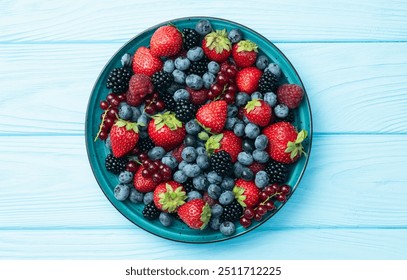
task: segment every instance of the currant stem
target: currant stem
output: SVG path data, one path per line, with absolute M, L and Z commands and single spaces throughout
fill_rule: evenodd
M 101 123 L 99 127 L 99 130 L 94 140 L 95 143 L 99 137 L 100 133 L 101 133 L 103 124 L 104 124 L 105 118 L 111 106 L 109 105 L 107 109 L 104 112 Z

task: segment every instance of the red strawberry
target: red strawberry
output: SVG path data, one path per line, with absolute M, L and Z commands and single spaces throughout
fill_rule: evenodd
M 186 134 L 185 128 L 181 121 L 176 118 L 174 113 L 170 112 L 168 112 L 161 114 L 157 114 L 152 117 L 153 118 L 149 123 L 148 128 L 148 132 L 149 136 L 156 146 L 162 146 L 167 152 L 173 149 L 182 143 Z
M 182 34 L 178 29 L 173 26 L 162 26 L 157 29 L 153 34 L 151 38 L 150 43 L 151 54 L 157 57 L 169 56 L 173 56 L 177 54 L 182 48 L 183 42 Z
M 246 106 L 245 105 L 244 113 L 245 115 L 249 120 L 251 122 L 262 127 L 264 127 L 268 125 L 269 124 L 272 117 L 272 110 L 268 103 L 262 100 L 258 99 L 254 99 L 254 100 L 248 102 Z
M 178 208 L 178 215 L 184 223 L 188 225 L 190 228 L 197 229 L 204 229 L 207 225 L 210 219 L 211 215 L 211 211 L 210 206 L 201 199 L 194 199 L 184 204 Z
M 303 140 L 307 137 L 307 132 L 304 130 L 298 133 L 292 124 L 288 122 L 278 122 L 267 127 L 263 130 L 263 134 L 268 138 L 268 146 L 267 150 L 271 158 L 279 162 L 287 164 L 295 162 L 301 155 L 301 154 L 305 154 L 302 144 Z
M 257 187 L 253 181 L 246 181 L 242 179 L 238 179 L 235 183 L 235 188 L 234 186 L 233 191 L 237 200 L 244 208 L 249 207 L 247 208 L 252 208 L 258 205 L 260 198 L 260 191 Z
M 121 157 L 133 150 L 137 143 L 139 138 L 138 127 L 136 123 L 129 122 L 121 119 L 118 119 L 112 127 L 110 133 L 110 137 L 112 150 L 114 157 Z
M 251 171 L 255 174 L 260 171 L 265 169 L 265 164 L 262 164 L 257 162 L 253 162 L 250 166 L 248 166 Z
M 143 193 L 154 191 L 156 185 L 152 178 L 146 178 L 142 176 L 142 173 L 145 167 L 141 166 L 140 167 L 137 171 L 134 176 L 133 183 L 135 189 Z
M 205 88 L 203 88 L 199 90 L 194 90 L 188 87 L 186 87 L 186 89 L 190 94 L 190 102 L 196 105 L 202 105 L 209 99 L 207 98 L 209 90 Z
M 128 91 L 126 95 L 126 100 L 129 105 L 133 106 L 137 106 L 141 104 L 142 103 L 145 96 L 152 93 L 154 88 L 152 83 L 150 77 L 144 74 L 134 74 L 131 78 L 129 82 L 129 87 Z
M 246 93 L 251 94 L 257 90 L 258 88 L 259 81 L 263 73 L 262 71 L 255 67 L 248 67 L 239 71 L 236 76 L 236 84 L 239 90 Z
M 226 101 L 220 100 L 219 101 L 215 101 L 204 105 L 200 108 L 198 110 L 196 114 L 196 118 L 199 123 L 212 133 L 220 133 L 223 129 L 226 122 L 227 114 L 227 105 Z
M 157 208 L 165 212 L 172 213 L 176 211 L 178 207 L 184 204 L 187 197 L 184 189 L 182 185 L 174 181 L 170 181 L 168 182 L 162 183 L 157 186 L 154 191 L 154 203 Z
M 205 143 L 206 150 L 210 153 L 217 152 L 221 150 L 226 151 L 231 157 L 233 163 L 237 161 L 238 155 L 242 150 L 242 139 L 234 134 L 232 131 L 225 130 L 220 134 L 211 136 Z
M 285 104 L 288 108 L 293 109 L 297 108 L 300 104 L 303 98 L 303 93 L 304 95 L 303 89 L 299 86 L 295 84 L 282 84 L 277 90 L 277 97 L 279 102 Z
M 133 72 L 139 74 L 144 74 L 148 76 L 152 76 L 157 71 L 161 70 L 163 63 L 160 59 L 152 55 L 150 51 L 151 50 L 146 47 L 142 46 L 143 47 L 138 48 L 134 55 L 132 64 Z
M 257 57 L 258 47 L 255 43 L 249 40 L 242 40 L 237 43 L 238 44 L 233 45 L 232 51 L 232 55 L 235 62 L 238 67 L 242 68 L 252 66 L 255 62 Z
M 225 30 L 217 30 L 210 33 L 205 36 L 202 42 L 202 48 L 205 54 L 209 59 L 220 63 L 226 61 L 230 55 L 231 51 L 231 43 L 228 37 L 227 31 Z

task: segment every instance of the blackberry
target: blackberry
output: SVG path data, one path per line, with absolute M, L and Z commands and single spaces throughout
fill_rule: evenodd
M 105 162 L 105 166 L 107 170 L 108 171 L 115 174 L 119 174 L 126 169 L 126 165 L 128 162 L 129 161 L 125 158 L 117 158 L 115 157 L 111 154 L 110 154 L 106 157 Z
M 190 67 L 188 70 L 188 75 L 193 74 L 195 74 L 199 76 L 203 76 L 208 70 L 207 65 L 209 62 L 209 60 L 205 57 L 198 61 L 192 62 L 191 63 Z
M 194 47 L 199 45 L 201 38 L 199 34 L 193 29 L 188 28 L 184 28 L 182 31 L 183 37 L 183 45 L 185 50 L 188 50 Z
M 232 200 L 234 201 L 230 204 L 223 207 L 223 212 L 220 218 L 221 223 L 222 222 L 226 221 L 233 222 L 239 220 L 241 216 L 243 213 L 243 207 L 241 206 L 237 200 Z
M 183 186 L 186 192 L 187 193 L 193 190 L 195 190 L 193 183 L 193 182 L 192 178 L 188 178 L 186 182 L 182 184 L 184 185 Z
M 231 174 L 233 165 L 232 163 L 231 156 L 227 152 L 222 150 L 213 154 L 210 159 L 211 159 L 211 164 L 213 171 L 215 171 L 219 176 L 224 177 Z
M 152 140 L 148 137 L 144 138 L 140 138 L 137 144 L 139 148 L 140 151 L 144 153 L 144 152 L 148 152 L 151 149 L 155 147 L 155 145 Z
M 173 76 L 170 74 L 162 70 L 153 74 L 151 78 L 151 81 L 154 86 L 156 90 L 160 90 L 165 89 L 170 86 L 173 81 Z
M 279 122 L 284 121 L 288 122 L 293 123 L 295 119 L 294 114 L 292 110 L 289 110 L 289 111 L 288 115 L 284 118 L 277 118 L 279 117 L 275 116 L 275 122 Z
M 181 122 L 185 123 L 194 118 L 197 110 L 197 106 L 191 103 L 189 100 L 182 99 L 177 102 L 176 103 L 174 112 L 176 116 Z
M 168 111 L 170 111 L 174 112 L 175 110 L 176 105 L 176 101 L 174 99 L 172 94 L 167 92 L 160 92 L 160 97 L 164 102 Z
M 273 160 L 269 161 L 269 162 L 264 170 L 267 174 L 269 178 L 269 183 L 285 183 L 288 175 L 289 169 L 289 165 L 277 162 Z
M 133 73 L 131 69 L 127 67 L 119 67 L 121 68 L 116 68 L 111 71 L 108 77 L 106 85 L 107 88 L 112 90 L 113 93 L 122 93 L 127 91 L 129 86 L 129 81 Z
M 143 216 L 148 219 L 151 220 L 157 219 L 159 217 L 160 213 L 159 209 L 155 206 L 154 202 L 150 202 L 149 204 L 145 205 L 145 206 L 142 212 Z
M 269 71 L 265 71 L 261 77 L 259 81 L 259 90 L 261 93 L 272 92 L 276 90 L 278 85 L 278 77 Z

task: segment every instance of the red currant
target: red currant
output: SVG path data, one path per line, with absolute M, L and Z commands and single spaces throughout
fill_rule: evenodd
M 224 86 L 228 81 L 228 78 L 224 75 L 223 74 L 219 74 L 217 77 L 216 81 L 218 85 L 219 84 L 220 86 Z
M 148 160 L 148 157 L 146 153 L 141 153 L 138 157 L 140 161 L 144 162 L 147 158 Z
M 101 131 L 99 134 L 99 138 L 102 140 L 106 140 L 108 136 L 108 133 L 105 131 Z
M 240 220 L 240 224 L 245 228 L 248 228 L 251 224 L 251 220 L 244 217 L 243 216 Z
M 267 213 L 267 208 L 265 206 L 262 205 L 258 206 L 258 207 L 256 211 L 256 213 L 262 216 Z
M 281 194 L 281 193 L 277 195 L 276 198 L 277 201 L 284 202 L 286 201 L 286 195 L 285 194 Z
M 254 215 L 255 215 L 255 211 L 251 208 L 246 208 L 243 213 L 244 217 L 248 219 L 253 219 Z
M 165 105 L 164 101 L 160 100 L 158 100 L 155 105 L 156 106 L 156 110 L 159 112 L 163 111 L 165 109 Z
M 147 170 L 149 170 L 151 172 L 156 172 L 158 169 L 156 165 L 152 163 L 151 163 L 147 165 Z
M 226 72 L 225 72 L 228 77 L 233 78 L 236 76 L 237 72 L 238 71 L 234 68 L 231 67 L 227 68 Z
M 260 194 L 260 200 L 263 201 L 267 200 L 269 196 L 265 191 L 262 191 Z
M 108 116 L 113 118 L 115 119 L 117 118 L 118 110 L 117 108 L 113 108 L 109 109 L 109 110 L 107 114 Z
M 149 106 L 148 104 L 147 108 L 146 106 L 144 110 L 147 114 L 150 114 L 148 115 L 154 114 L 155 110 L 152 105 L 151 103 Z
M 103 111 L 104 110 L 108 109 L 109 105 L 109 103 L 105 100 L 101 101 L 100 102 L 100 107 Z
M 227 91 L 224 97 L 224 100 L 229 104 L 230 104 L 234 103 L 235 99 L 235 98 L 234 94 L 232 94 L 228 92 Z
M 287 185 L 284 185 L 280 187 L 280 191 L 281 193 L 286 195 L 290 193 L 291 191 L 291 187 Z
M 120 94 L 119 93 L 118 98 L 120 102 L 126 101 L 126 95 L 124 94 Z
M 136 173 L 139 167 L 140 166 L 136 163 L 138 162 L 133 161 L 129 161 L 126 166 L 126 170 L 133 173 Z
M 163 177 L 160 173 L 154 173 L 152 176 L 152 180 L 156 183 L 160 183 L 162 181 Z
M 261 221 L 263 217 L 263 216 L 258 214 L 257 212 L 254 217 L 254 220 L 259 221 Z
M 273 201 L 268 201 L 264 204 L 268 211 L 276 209 L 275 208 L 275 206 Z
M 142 176 L 146 178 L 151 178 L 152 174 L 148 169 L 143 169 L 142 172 Z
M 107 102 L 109 102 L 110 103 L 112 99 L 113 99 L 117 96 L 115 94 L 111 93 L 109 94 L 108 94 L 106 98 Z

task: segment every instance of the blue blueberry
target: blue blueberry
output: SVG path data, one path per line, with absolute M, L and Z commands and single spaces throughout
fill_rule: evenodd
M 260 134 L 262 135 L 257 136 L 255 140 L 255 145 L 256 149 L 261 150 L 265 150 L 267 147 L 268 143 L 268 139 L 264 134 Z
M 230 117 L 237 117 L 238 113 L 238 108 L 234 105 L 228 105 L 227 110 L 227 116 Z
M 247 152 L 252 153 L 255 149 L 254 141 L 249 139 L 243 139 L 242 144 L 242 149 Z
M 186 74 L 182 71 L 178 69 L 175 69 L 172 73 L 172 75 L 174 79 L 175 82 L 179 84 L 185 84 L 186 76 Z
M 250 120 L 244 115 L 242 119 L 245 124 L 251 123 L 250 122 Z
M 152 202 L 153 200 L 154 195 L 153 192 L 147 192 L 149 193 L 145 193 L 143 199 L 143 203 L 146 205 Z
M 142 113 L 138 119 L 137 118 L 137 123 L 138 123 L 143 127 L 147 127 L 148 119 L 147 115 L 143 114 Z
M 232 28 L 228 34 L 228 37 L 231 43 L 233 44 L 237 43 L 242 40 L 243 36 L 242 31 L 238 29 L 234 28 L 233 30 Z
M 269 71 L 275 75 L 279 78 L 281 75 L 281 70 L 278 64 L 274 63 L 270 63 L 265 70 L 265 71 Z
M 213 74 L 216 75 L 219 71 L 220 70 L 220 66 L 217 62 L 213 61 L 210 61 L 208 64 L 208 71 Z
M 212 217 L 217 218 L 215 217 L 220 217 L 223 213 L 223 208 L 222 206 L 218 204 L 213 204 L 215 205 L 211 206 L 211 211 Z
M 198 90 L 202 88 L 203 86 L 203 81 L 201 77 L 195 74 L 191 74 L 186 77 L 186 85 L 191 88 L 195 90 Z
M 173 175 L 174 182 L 175 181 L 179 183 L 181 183 L 181 184 L 186 182 L 188 178 L 182 170 L 177 170 Z
M 234 165 L 234 173 L 235 177 L 240 178 L 241 178 L 243 171 L 245 167 L 245 166 L 238 162 L 237 161 Z
M 208 181 L 213 184 L 220 184 L 222 181 L 222 177 L 218 175 L 215 171 L 212 171 L 208 173 L 207 176 Z
M 255 185 L 259 188 L 263 188 L 267 186 L 269 182 L 269 178 L 267 174 L 264 170 L 260 170 L 262 171 L 257 172 L 255 176 Z
M 196 46 L 187 51 L 187 58 L 191 61 L 198 61 L 202 59 L 204 55 L 203 49 L 201 47 L 197 46 Z
M 254 160 L 260 163 L 265 163 L 269 160 L 269 156 L 267 152 L 263 150 L 257 150 L 257 149 L 253 151 L 252 155 Z
M 264 97 L 264 101 L 270 105 L 272 107 L 274 107 L 277 102 L 277 97 L 275 93 L 271 92 L 266 92 L 268 93 L 265 93 Z
M 178 102 L 183 99 L 184 100 L 189 100 L 190 96 L 189 92 L 187 90 L 183 89 L 180 89 L 175 92 L 173 97 L 176 102 Z
M 253 139 L 254 139 L 260 134 L 260 130 L 259 126 L 256 125 L 252 123 L 248 123 L 245 128 L 245 134 L 248 138 Z
M 191 65 L 191 61 L 186 57 L 179 57 L 175 59 L 174 64 L 176 69 L 183 71 L 187 70 L 190 66 Z
M 204 19 L 198 21 L 195 26 L 195 30 L 196 30 L 198 34 L 203 35 L 203 36 L 206 35 L 212 31 L 212 27 L 209 21 Z
M 213 84 L 215 83 L 216 78 L 214 74 L 207 72 L 203 75 L 202 80 L 203 78 L 203 84 L 206 89 L 209 89 L 212 85 Z
M 186 161 L 182 160 L 178 165 L 178 169 L 181 170 L 188 164 Z
M 228 236 L 232 235 L 235 231 L 235 226 L 232 222 L 228 221 L 224 221 L 220 226 L 219 229 L 221 233 L 227 236 Z
M 220 186 L 221 186 L 222 190 L 229 190 L 229 191 L 233 189 L 234 185 L 234 179 L 230 177 L 224 177 L 222 182 Z
M 243 165 L 247 166 L 252 164 L 253 162 L 253 158 L 251 154 L 249 152 L 243 151 L 238 154 L 238 161 Z
M 251 94 L 251 98 L 252 100 L 257 99 L 263 99 L 264 95 L 263 97 L 263 94 L 257 91 Z
M 173 221 L 173 217 L 169 214 L 165 212 L 161 212 L 159 216 L 159 221 L 160 221 L 162 225 L 166 227 L 171 226 L 171 225 Z
M 201 128 L 200 126 L 195 119 L 191 119 L 193 120 L 188 121 L 185 126 L 186 132 L 189 134 L 194 135 L 198 134 L 201 130 Z
M 118 178 L 120 183 L 125 184 L 126 184 L 130 183 L 133 179 L 133 173 L 128 171 L 123 171 L 119 174 Z
M 214 199 L 218 199 L 221 194 L 221 189 L 218 185 L 214 184 L 210 184 L 207 191 L 209 196 Z
M 258 69 L 263 70 L 269 65 L 269 61 L 267 57 L 263 55 L 259 55 L 257 58 L 257 59 L 255 64 Z
M 181 155 L 182 159 L 189 163 L 195 162 L 195 161 L 197 157 L 197 153 L 195 149 L 196 148 L 190 147 L 185 147 L 182 151 Z
M 129 196 L 129 200 L 133 203 L 139 203 L 143 202 L 144 194 L 138 191 L 134 188 L 131 188 L 130 194 Z
M 278 105 L 274 107 L 274 114 L 279 118 L 286 118 L 288 116 L 289 112 L 289 108 L 284 104 L 278 104 Z
M 197 164 L 187 164 L 183 169 L 184 172 L 186 176 L 192 178 L 198 176 L 201 172 L 201 170 Z
M 186 147 L 187 146 L 195 148 L 197 144 L 197 141 L 195 136 L 188 134 L 187 134 L 184 139 L 184 143 Z
M 111 150 L 112 149 L 111 144 L 110 133 L 105 141 L 105 145 L 107 149 Z
M 207 153 L 205 147 L 200 147 L 196 148 L 196 150 L 199 156 L 200 155 L 207 155 Z
M 140 117 L 141 113 L 138 107 L 132 106 L 131 105 L 132 114 L 131 121 L 133 122 L 137 122 L 138 118 Z
M 165 152 L 164 148 L 157 146 L 148 151 L 148 157 L 152 160 L 161 160 L 164 156 L 166 152 Z
M 133 112 L 130 105 L 129 105 L 125 102 L 121 102 L 118 107 L 118 114 L 119 118 L 123 119 L 124 120 L 130 120 L 132 117 Z
M 202 174 L 203 175 L 198 175 L 198 176 L 193 178 L 193 184 L 195 188 L 195 189 L 203 191 L 207 189 L 210 184 L 206 177 Z
M 167 92 L 171 94 L 172 95 L 178 90 L 185 87 L 185 86 L 182 85 L 178 83 L 174 82 L 175 83 L 171 83 L 171 85 L 167 88 Z
M 163 67 L 164 72 L 171 74 L 175 69 L 174 61 L 171 59 L 169 59 L 165 61 Z
M 250 99 L 250 97 L 247 93 L 241 92 L 240 92 L 236 94 L 235 101 L 236 106 L 242 107 L 240 106 L 245 106 Z
M 236 117 L 228 117 L 226 120 L 225 126 L 224 128 L 228 130 L 233 130 L 236 123 L 237 119 Z
M 123 67 L 131 67 L 132 61 L 132 57 L 129 53 L 125 53 L 121 58 L 121 63 Z
M 254 178 L 254 174 L 252 170 L 247 167 L 245 167 L 245 169 L 244 167 L 241 175 L 241 178 L 247 181 L 252 181 Z
M 221 224 L 220 219 L 219 217 L 213 217 L 210 219 L 209 226 L 212 230 L 217 231 L 219 230 Z
M 190 201 L 194 199 L 201 199 L 202 197 L 202 195 L 197 191 L 190 191 L 187 195 L 187 201 Z
M 237 123 L 236 123 L 233 129 L 234 134 L 239 137 L 242 137 L 244 134 L 245 126 L 243 122 L 239 122 Z
M 209 158 L 208 156 L 203 154 L 204 155 L 198 155 L 198 156 L 196 160 L 197 165 L 202 169 L 204 170 L 208 168 L 209 168 L 210 164 Z
M 122 201 L 126 200 L 128 197 L 130 193 L 130 189 L 129 185 L 125 184 L 118 184 L 114 189 L 114 195 L 117 200 Z
M 167 165 L 168 166 L 173 170 L 178 166 L 178 163 L 175 157 L 170 154 L 166 154 L 161 160 L 163 164 Z
M 220 195 L 219 199 L 219 203 L 223 205 L 228 205 L 232 203 L 235 198 L 233 191 L 225 191 Z

